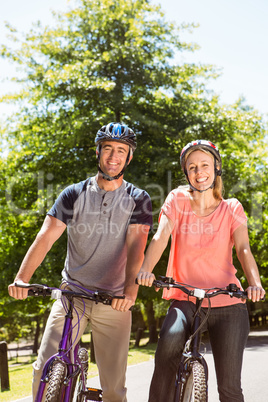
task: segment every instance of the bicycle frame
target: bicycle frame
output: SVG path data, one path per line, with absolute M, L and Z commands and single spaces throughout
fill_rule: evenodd
M 48 376 L 50 368 L 54 361 L 58 359 L 64 362 L 66 366 L 67 371 L 67 375 L 64 383 L 65 387 L 64 398 L 61 400 L 64 402 L 69 402 L 71 394 L 73 380 L 77 371 L 77 373 L 82 372 L 83 374 L 83 387 L 85 391 L 86 385 L 84 379 L 83 367 L 78 367 L 79 363 L 77 359 L 79 343 L 75 346 L 74 351 L 72 357 L 72 326 L 73 312 L 72 297 L 67 297 L 69 304 L 68 310 L 66 314 L 64 324 L 61 340 L 59 346 L 58 352 L 48 359 L 43 369 L 40 383 L 35 401 L 36 402 L 42 402 L 43 395 L 46 385 L 48 381 Z M 77 364 L 77 370 L 75 367 Z

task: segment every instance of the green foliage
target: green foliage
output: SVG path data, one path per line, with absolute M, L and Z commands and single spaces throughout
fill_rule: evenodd
M 227 197 L 235 195 L 243 204 L 248 216 L 252 248 L 263 278 L 267 278 L 267 175 L 267 128 L 261 116 L 255 110 L 249 109 L 241 99 L 234 105 L 220 106 L 217 97 L 206 90 L 206 81 L 217 76 L 213 67 L 190 64 L 177 64 L 174 57 L 178 52 L 195 50 L 195 45 L 183 43 L 180 39 L 182 31 L 193 26 L 175 26 L 167 21 L 159 6 L 154 6 L 147 0 L 79 0 L 76 7 L 66 13 L 55 16 L 55 26 L 43 27 L 38 23 L 26 34 L 18 33 L 13 27 L 7 26 L 14 38 L 15 50 L 1 46 L 1 55 L 19 65 L 25 74 L 21 79 L 21 93 L 9 94 L 1 100 L 19 104 L 19 110 L 9 121 L 3 122 L 1 130 L 1 141 L 10 151 L 1 160 L 0 187 L 1 195 L 0 226 L 2 246 L 0 250 L 0 299 L 5 308 L 0 319 L 8 317 L 13 308 L 7 294 L 7 285 L 12 282 L 26 251 L 40 227 L 46 213 L 61 190 L 71 183 L 76 182 L 96 173 L 97 169 L 94 140 L 97 130 L 109 121 L 122 121 L 134 129 L 138 137 L 138 147 L 125 175 L 125 179 L 147 190 L 152 197 L 155 229 L 160 208 L 168 192 L 184 181 L 179 164 L 179 152 L 186 143 L 197 138 L 210 139 L 218 145 L 223 157 L 223 176 Z M 62 236 L 52 248 L 41 267 L 35 273 L 34 280 L 54 285 L 59 282 L 66 251 L 66 236 Z M 138 295 L 142 298 L 160 298 L 160 292 L 142 289 Z M 165 274 L 168 255 L 167 249 L 156 270 L 157 274 Z M 18 304 L 24 315 L 31 306 L 32 302 Z

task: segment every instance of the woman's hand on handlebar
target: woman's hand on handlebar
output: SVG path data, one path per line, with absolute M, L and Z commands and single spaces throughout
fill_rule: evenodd
M 142 271 L 140 271 L 137 276 L 137 283 L 140 285 L 151 287 L 153 283 L 154 280 L 156 279 L 154 274 L 150 272 Z
M 10 296 L 16 299 L 18 299 L 22 300 L 27 298 L 28 296 L 28 289 L 24 287 L 20 287 L 20 285 L 26 285 L 26 283 L 21 280 L 15 280 L 14 283 L 10 284 L 8 287 L 8 291 Z
M 265 290 L 260 286 L 250 286 L 246 289 L 248 296 L 248 298 L 252 300 L 253 302 L 257 302 L 264 298 L 265 296 Z

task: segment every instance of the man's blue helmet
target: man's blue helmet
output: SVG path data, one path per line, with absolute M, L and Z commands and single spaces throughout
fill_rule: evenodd
M 95 139 L 95 143 L 97 146 L 97 150 L 99 150 L 99 145 L 104 141 L 116 141 L 124 143 L 130 146 L 132 151 L 133 152 L 134 152 L 137 146 L 136 141 L 136 136 L 132 129 L 131 129 L 126 125 L 124 124 L 112 122 L 104 126 L 99 130 L 98 131 Z
M 99 129 L 95 138 L 95 143 L 97 147 L 96 151 L 97 153 L 98 159 L 100 159 L 101 143 L 105 141 L 114 141 L 124 143 L 130 147 L 126 161 L 125 165 L 119 174 L 115 176 L 110 176 L 104 173 L 98 165 L 98 171 L 102 174 L 103 178 L 109 181 L 118 179 L 121 175 L 122 176 L 130 160 L 130 158 L 135 150 L 137 145 L 136 142 L 136 136 L 132 129 L 125 125 L 124 124 L 112 122 L 104 126 L 102 126 L 100 130 Z

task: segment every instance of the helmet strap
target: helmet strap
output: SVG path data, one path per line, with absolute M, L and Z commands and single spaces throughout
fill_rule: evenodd
M 114 176 L 110 176 L 106 174 L 101 170 L 100 166 L 98 166 L 98 170 L 101 174 L 102 176 L 105 180 L 110 181 L 116 180 L 123 175 L 124 172 L 126 167 L 124 167 L 118 175 Z
M 207 189 L 201 190 L 200 190 L 194 187 L 189 181 L 188 179 L 188 181 L 189 185 L 192 190 L 195 191 L 199 191 L 197 192 L 202 193 L 210 189 L 213 189 L 214 187 L 215 179 L 214 181 L 211 186 L 210 185 Z

